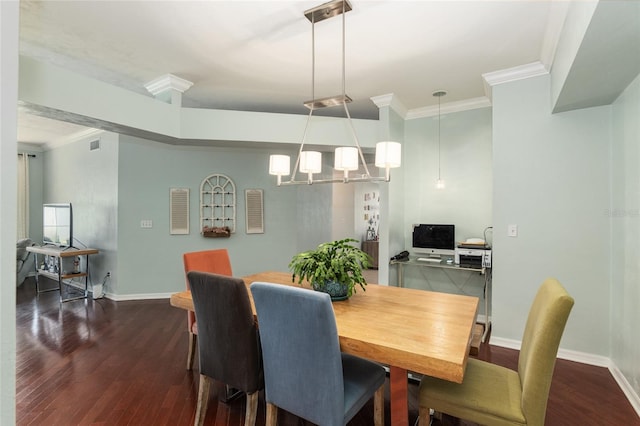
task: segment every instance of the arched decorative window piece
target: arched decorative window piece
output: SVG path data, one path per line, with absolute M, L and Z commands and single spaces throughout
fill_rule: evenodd
M 202 235 L 206 237 L 229 237 L 231 233 L 235 233 L 236 223 L 236 192 L 235 185 L 230 178 L 222 174 L 212 174 L 204 179 L 201 184 L 200 193 L 200 225 Z

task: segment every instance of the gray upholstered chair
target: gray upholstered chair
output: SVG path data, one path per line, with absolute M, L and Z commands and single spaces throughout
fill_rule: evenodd
M 419 394 L 420 426 L 429 425 L 429 409 L 449 414 L 456 417 L 485 425 L 526 425 L 543 426 L 544 422 L 549 391 L 559 345 L 568 317 L 575 301 L 555 279 L 547 279 L 539 289 L 530 310 L 523 336 L 517 371 L 475 359 L 469 359 L 462 385 L 426 376 L 421 380 Z
M 229 256 L 226 249 L 214 249 L 184 253 L 183 256 L 185 275 L 191 271 L 195 271 L 208 272 L 228 276 L 232 276 L 232 269 Z M 187 370 L 192 370 L 197 344 L 198 326 L 194 312 L 188 311 L 187 314 L 189 338 L 188 347 L 187 366 Z
M 20 286 L 27 277 L 35 274 L 35 256 L 26 250 L 26 247 L 37 245 L 30 239 L 26 238 L 17 241 L 17 250 L 16 279 L 16 286 Z
M 384 393 L 385 371 L 379 364 L 341 352 L 333 308 L 328 294 L 286 285 L 263 283 L 252 283 L 251 289 L 258 317 L 263 355 L 265 382 L 265 398 L 267 405 L 266 426 L 274 426 L 277 422 L 277 410 L 281 408 L 297 416 L 321 426 L 343 426 L 374 396 L 374 425 L 384 425 Z
M 206 414 L 210 387 L 213 380 L 247 393 L 245 426 L 254 425 L 256 420 L 259 390 L 264 388 L 259 335 L 255 321 L 247 289 L 242 279 L 204 272 L 192 271 L 187 274 L 199 327 L 198 351 L 200 370 L 200 380 L 195 425 L 202 425 Z

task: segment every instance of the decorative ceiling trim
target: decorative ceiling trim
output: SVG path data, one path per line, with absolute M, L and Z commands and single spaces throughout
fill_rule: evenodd
M 155 96 L 163 93 L 170 90 L 175 90 L 181 93 L 183 93 L 191 87 L 194 83 L 176 76 L 172 74 L 166 74 L 151 81 L 145 84 L 144 86 L 151 94 Z
M 492 87 L 497 85 L 542 75 L 550 73 L 545 65 L 542 62 L 538 61 L 532 63 L 493 72 L 482 74 L 486 94 L 487 98 L 492 99 Z
M 392 93 L 389 94 L 386 94 L 372 97 L 370 98 L 379 109 L 385 107 L 389 107 L 393 110 L 405 120 L 408 109 L 399 101 L 397 96 Z
M 479 97 L 466 100 L 447 103 L 441 105 L 440 109 L 442 114 L 446 114 L 451 113 L 477 109 L 491 107 L 491 101 L 486 97 Z M 405 118 L 407 120 L 430 117 L 438 115 L 438 105 L 433 106 L 423 107 L 409 110 Z

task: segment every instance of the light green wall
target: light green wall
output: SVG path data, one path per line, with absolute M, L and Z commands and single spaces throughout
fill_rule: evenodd
M 118 207 L 118 296 L 171 293 L 182 290 L 185 286 L 182 256 L 183 252 L 219 248 L 228 248 L 234 275 L 241 276 L 265 270 L 287 270 L 288 261 L 297 251 L 297 241 L 304 229 L 297 224 L 298 206 L 297 187 L 276 187 L 275 179 L 267 174 L 269 152 L 260 149 L 246 150 L 205 147 L 177 147 L 120 135 Z M 203 238 L 199 232 L 199 193 L 202 180 L 213 173 L 224 174 L 233 180 L 236 186 L 237 208 L 237 231 L 229 238 Z M 169 194 L 170 188 L 190 188 L 190 235 L 169 235 Z M 246 234 L 244 189 L 264 189 L 265 234 Z M 153 229 L 142 229 L 140 225 L 142 219 L 153 220 Z
M 612 160 L 611 175 L 612 185 L 611 206 L 608 212 L 608 220 L 611 227 L 611 283 L 611 358 L 633 388 L 640 395 L 640 339 L 638 339 L 638 324 L 640 324 L 640 265 L 638 261 L 640 253 L 640 175 L 640 75 L 613 104 Z
M 492 151 L 491 108 L 482 108 L 473 110 L 442 115 L 440 144 L 441 176 L 447 187 L 438 190 L 435 186 L 438 170 L 438 116 L 406 121 L 405 159 L 406 163 L 404 196 L 405 208 L 405 225 L 404 234 L 409 248 L 411 243 L 411 223 L 451 223 L 456 225 L 456 240 L 461 241 L 467 238 L 476 237 L 482 238 L 484 229 L 491 225 L 492 211 Z
M 600 355 L 608 355 L 610 290 L 610 219 L 606 213 L 610 202 L 609 156 L 611 127 L 610 122 L 611 107 L 599 107 L 551 115 L 550 78 L 546 75 L 494 86 L 493 91 L 493 229 L 494 241 L 493 296 L 493 335 L 520 341 L 531 302 L 541 282 L 548 277 L 556 277 L 576 300 L 561 344 L 564 348 Z M 507 237 L 507 228 L 511 224 L 518 225 L 518 237 Z
M 403 194 L 404 214 L 402 232 L 407 250 L 412 251 L 412 225 L 418 223 L 437 223 L 454 224 L 456 228 L 456 242 L 475 237 L 484 238 L 484 230 L 492 225 L 492 155 L 491 108 L 484 108 L 474 110 L 443 114 L 440 122 L 441 176 L 447 186 L 443 189 L 435 188 L 438 170 L 438 116 L 410 120 L 405 123 L 406 138 L 405 142 L 404 169 L 405 184 Z M 439 291 L 458 292 L 480 297 L 483 291 L 484 276 L 469 272 L 404 267 L 404 283 L 406 287 L 428 289 Z M 491 241 L 491 232 L 487 231 L 487 240 Z M 484 314 L 484 304 L 481 304 L 481 313 Z
M 118 135 L 110 133 L 103 133 L 99 136 L 89 137 L 43 153 L 44 195 L 42 203 L 62 203 L 71 202 L 73 209 L 73 224 L 74 246 L 81 248 L 85 246 L 98 249 L 100 254 L 89 256 L 90 280 L 93 285 L 103 284 L 107 271 L 112 272 L 112 279 L 106 282 L 108 292 L 116 289 L 118 279 L 116 257 L 118 246 L 116 231 L 119 219 L 117 214 L 118 196 Z M 100 139 L 100 149 L 91 151 L 89 147 L 90 141 Z M 95 288 L 95 296 L 100 296 L 101 288 Z

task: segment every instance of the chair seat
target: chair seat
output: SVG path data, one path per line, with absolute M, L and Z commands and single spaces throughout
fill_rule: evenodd
M 487 425 L 527 425 L 521 406 L 522 396 L 520 379 L 518 373 L 510 369 L 475 359 L 469 358 L 464 377 L 464 386 L 459 384 L 427 376 L 423 377 L 420 384 L 420 405 L 464 419 Z
M 386 375 L 383 367 L 373 362 L 344 353 L 341 353 L 344 385 L 345 424 L 354 417 L 371 397 L 371 390 L 377 389 L 384 384 Z

